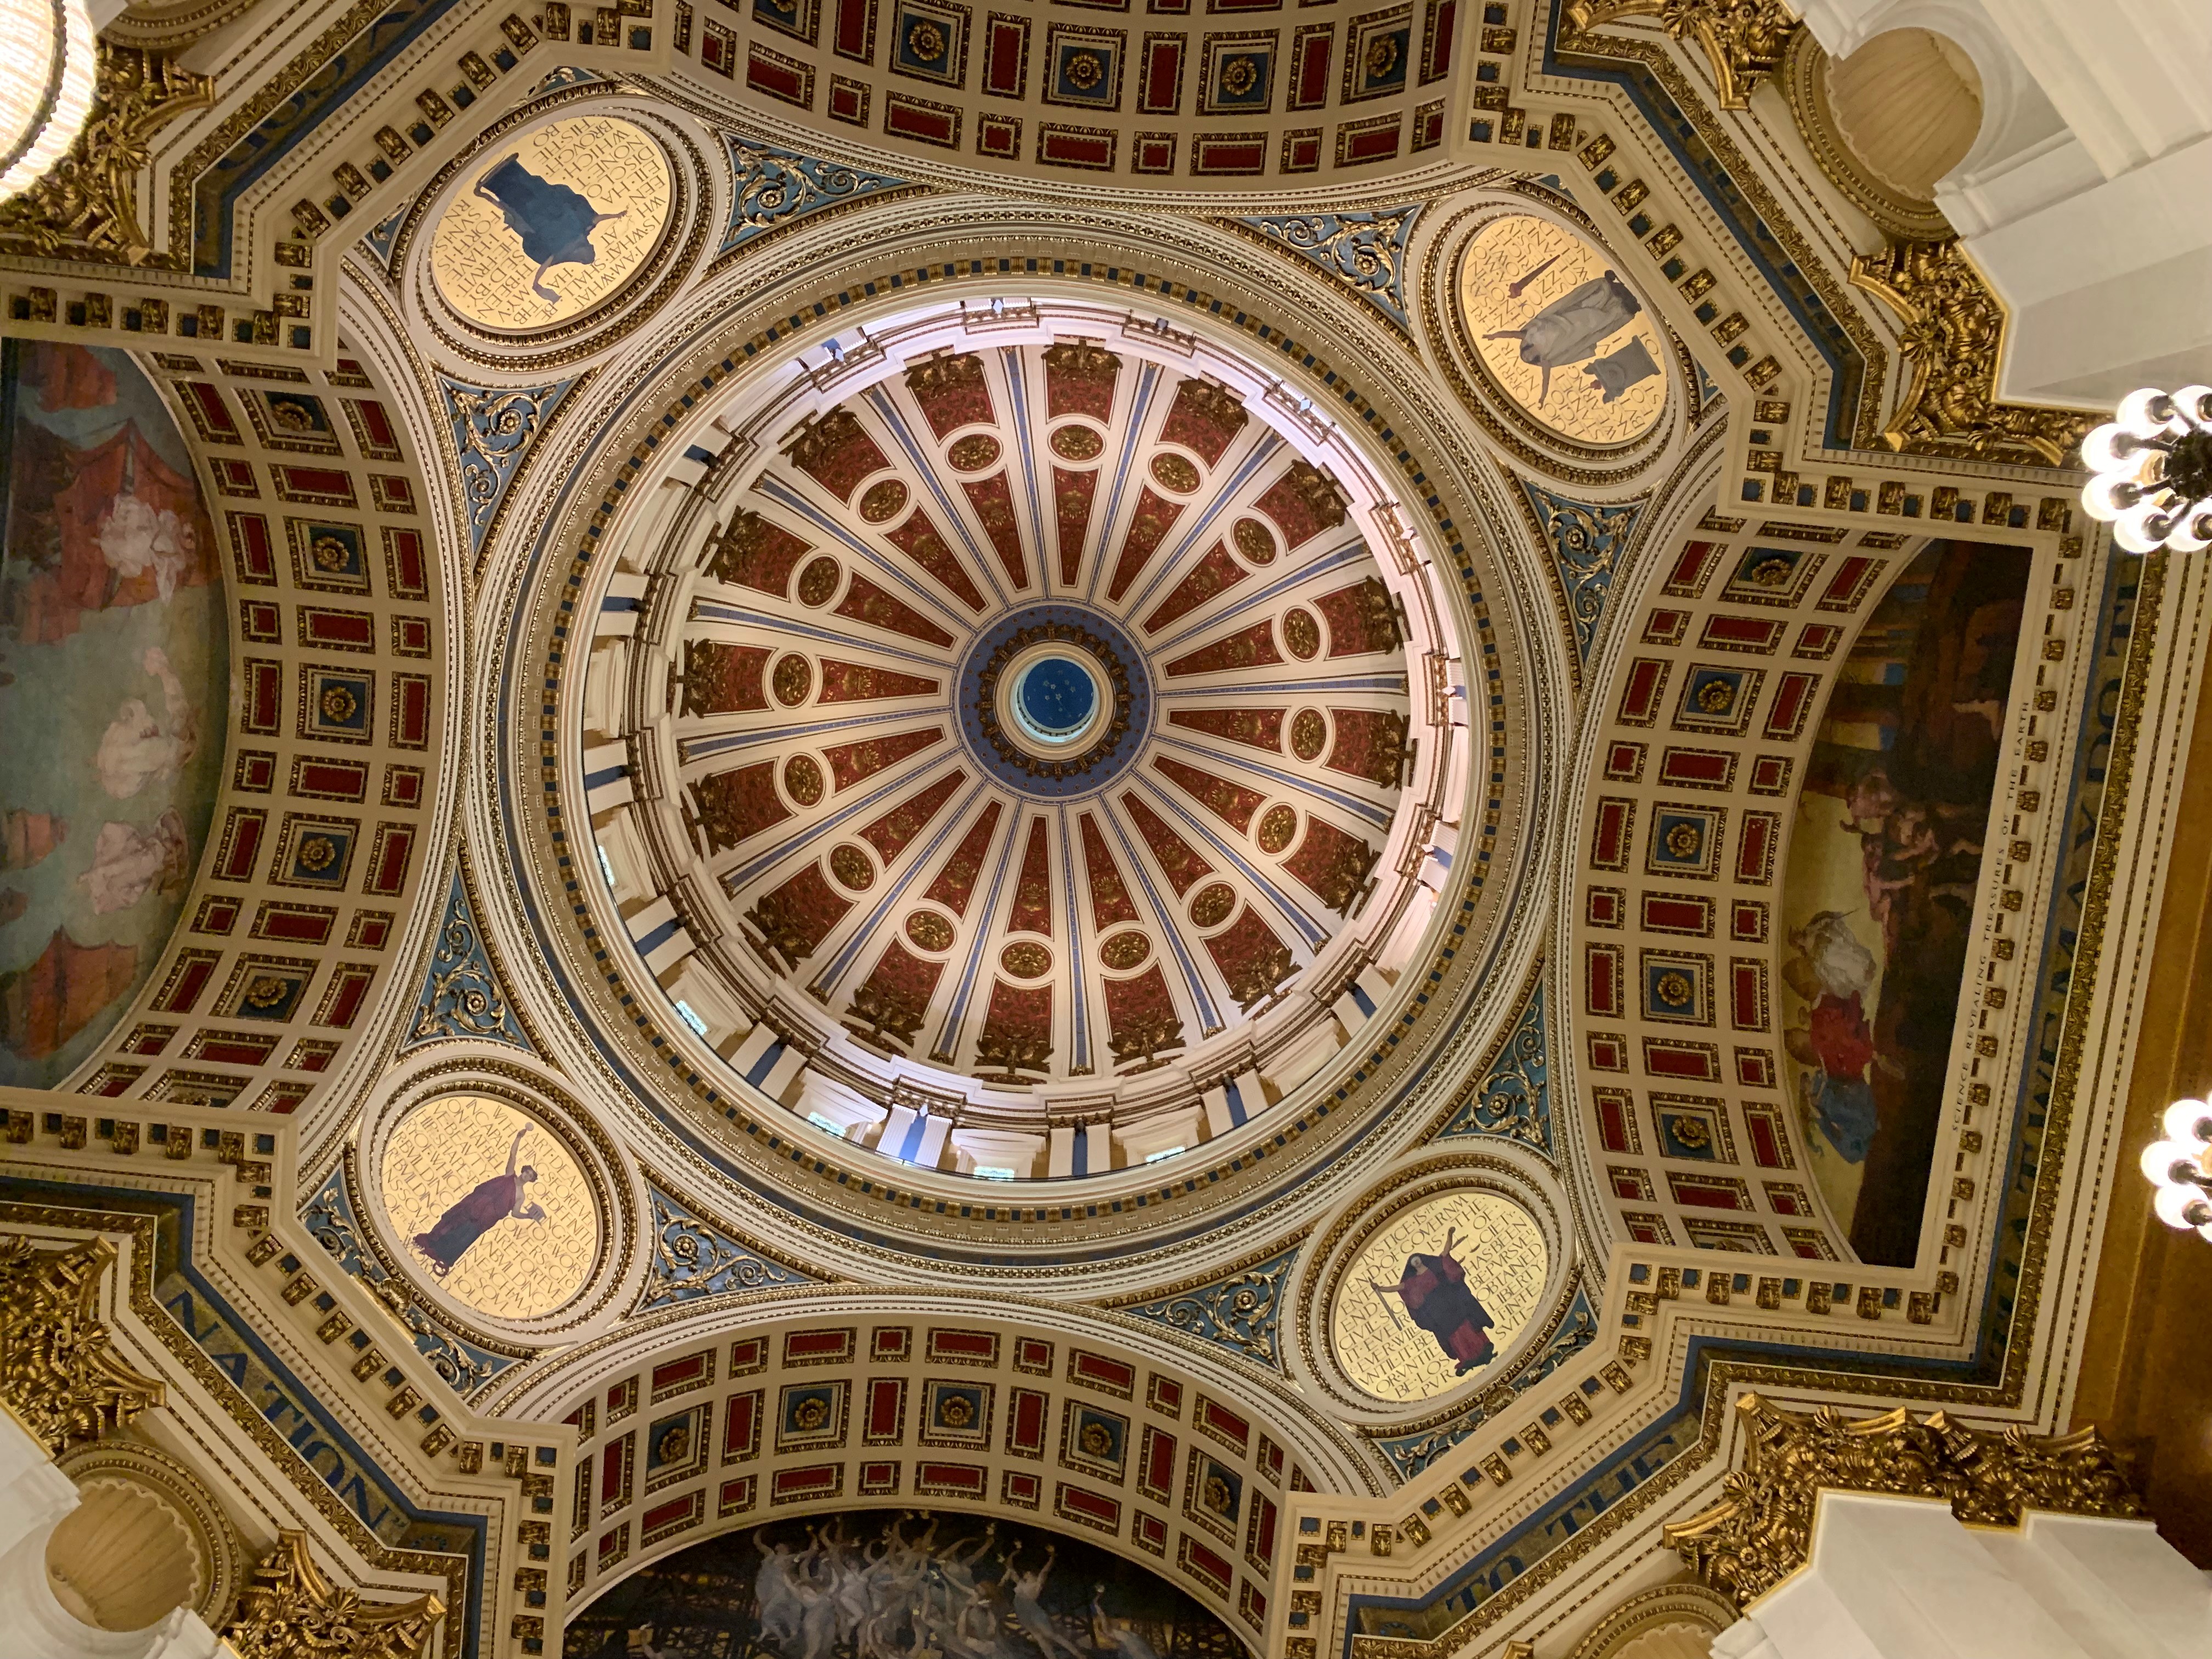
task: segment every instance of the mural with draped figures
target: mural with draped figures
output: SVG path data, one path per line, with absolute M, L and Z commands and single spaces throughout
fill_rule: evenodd
M 1890 588 L 1856 642 L 1822 720 L 1795 828 L 1785 896 L 1782 1010 L 1802 1128 L 1815 1180 L 1861 1261 L 1906 1267 L 1913 1265 L 1942 1106 L 2014 673 L 2029 562 L 2025 550 L 1940 541 L 1928 544 Z
M 1177 1588 L 1123 1559 L 1080 1540 L 1005 1519 L 887 1510 L 788 1521 L 716 1537 L 642 1567 L 568 1619 L 564 1650 L 568 1659 L 1231 1659 L 1247 1651 L 1228 1628 Z
M 57 1086 L 106 1032 L 152 971 L 174 926 L 205 840 L 221 775 L 228 682 L 228 637 L 211 525 L 179 433 L 153 385 L 124 352 L 9 340 L 0 356 L 0 453 L 4 453 L 4 545 L 0 547 L 0 1084 Z

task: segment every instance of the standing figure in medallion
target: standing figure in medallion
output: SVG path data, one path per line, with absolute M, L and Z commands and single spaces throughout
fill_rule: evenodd
M 434 1273 L 442 1279 L 485 1233 L 506 1218 L 517 1218 L 543 1224 L 547 1214 L 540 1204 L 525 1202 L 527 1185 L 539 1178 L 534 1166 L 519 1162 L 520 1147 L 531 1129 L 527 1126 L 515 1133 L 504 1173 L 484 1180 L 448 1207 L 430 1231 L 415 1235 L 412 1243 L 429 1260 Z
M 1397 1295 L 1416 1326 L 1431 1334 L 1462 1376 L 1489 1361 L 1495 1348 L 1487 1333 L 1495 1322 L 1467 1285 L 1463 1269 L 1452 1255 L 1457 1231 L 1451 1229 L 1437 1253 L 1410 1255 L 1397 1285 L 1370 1285 L 1379 1298 Z

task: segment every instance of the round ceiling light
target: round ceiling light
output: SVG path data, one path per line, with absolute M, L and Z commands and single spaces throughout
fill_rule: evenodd
M 0 6 L 0 59 L 20 67 L 0 80 L 0 130 L 7 147 L 0 152 L 0 201 L 22 194 L 64 156 L 81 132 L 91 109 L 96 84 L 96 46 L 94 20 L 83 0 L 5 0 Z

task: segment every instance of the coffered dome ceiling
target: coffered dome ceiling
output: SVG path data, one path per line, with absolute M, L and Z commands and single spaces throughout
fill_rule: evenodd
M 1367 537 L 1372 486 L 1255 374 L 1232 386 L 1173 350 L 1041 324 L 979 349 L 938 318 L 837 390 L 768 453 L 716 462 L 701 505 L 623 556 L 660 570 L 648 603 L 666 623 L 595 659 L 585 702 L 632 736 L 621 762 L 665 780 L 657 799 L 630 801 L 600 836 L 609 881 L 693 895 L 721 948 L 696 956 L 670 990 L 695 1030 L 716 1004 L 757 1018 L 770 1005 L 810 1037 L 811 1070 L 848 1106 L 929 1091 L 966 1105 L 963 1124 L 1039 1134 L 1071 1114 L 1132 1119 L 1192 1107 L 1206 1085 L 1239 1123 L 1302 1081 L 1342 1040 L 1330 1000 L 1363 975 L 1370 986 L 1346 1006 L 1371 1012 L 1427 917 L 1431 896 L 1418 878 L 1464 726 L 1451 724 L 1453 647 L 1419 564 L 1377 556 Z M 1043 1175 L 1038 1143 L 966 1146 L 963 1171 Z M 1169 1130 L 1123 1150 L 1136 1162 L 1195 1138 Z M 586 787 L 604 786 L 606 757 L 586 732 Z M 1108 1167 L 1103 1139 L 1056 1174 Z M 848 1127 L 817 1093 L 799 1103 L 821 1122 Z

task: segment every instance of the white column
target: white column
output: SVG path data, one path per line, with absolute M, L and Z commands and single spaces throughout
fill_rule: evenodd
M 1800 1571 L 1759 1601 L 1712 1645 L 1717 1659 L 2194 1659 L 2212 1647 L 2212 1582 L 2163 1541 L 2152 1522 L 2033 1515 L 2021 1529 L 1967 1528 L 1942 1501 L 1831 1492 L 1818 1498 L 1810 1558 Z
M 2011 314 L 1997 389 L 2008 399 L 2107 409 L 2136 386 L 2212 382 L 2212 218 L 2202 206 L 2212 191 L 2212 6 L 2172 0 L 1803 0 L 1806 23 L 1832 57 L 1844 57 L 1875 35 L 1896 27 L 1924 27 L 1954 41 L 1973 61 L 1983 86 L 1984 124 L 1974 148 L 1936 188 L 1936 202 Z
M 220 1641 L 193 1610 L 179 1607 L 148 1630 L 112 1632 L 85 1624 L 61 1605 L 47 1581 L 46 1551 L 56 1527 L 80 1502 L 76 1488 L 47 1456 L 44 1446 L 22 1429 L 12 1415 L 0 1410 L 0 1656 L 38 1656 L 38 1659 L 237 1659 L 233 1649 Z

